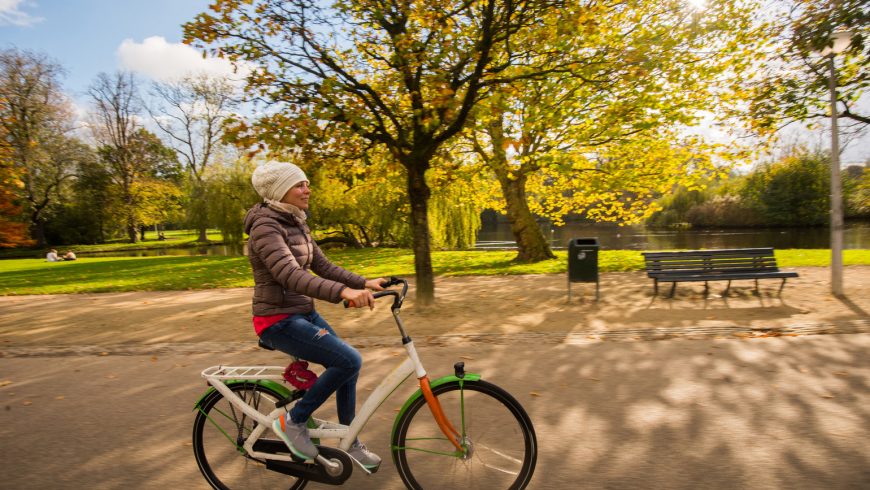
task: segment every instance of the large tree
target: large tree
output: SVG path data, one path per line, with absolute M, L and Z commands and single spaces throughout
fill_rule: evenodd
M 59 80 L 63 69 L 44 55 L 12 48 L 0 52 L 0 121 L 5 137 L 0 139 L 0 144 L 5 150 L 12 167 L 6 172 L 16 176 L 14 180 L 22 184 L 19 191 L 29 219 L 31 235 L 39 246 L 45 245 L 44 224 L 44 212 L 49 204 L 58 199 L 58 190 L 63 182 L 72 176 L 77 144 L 66 135 L 72 130 L 72 111 L 68 101 L 61 91 Z
M 206 173 L 220 146 L 224 131 L 224 123 L 231 115 L 236 105 L 233 95 L 236 89 L 227 79 L 203 74 L 193 74 L 174 81 L 155 83 L 152 88 L 155 102 L 149 109 L 156 124 L 164 134 L 166 143 L 177 152 L 186 169 L 191 180 L 191 193 L 189 207 L 190 221 L 199 232 L 199 241 L 205 242 L 209 219 L 208 199 L 206 199 Z
M 327 3 L 313 0 L 213 0 L 211 10 L 185 25 L 185 39 L 231 59 L 254 65 L 247 86 L 249 95 L 267 105 L 272 112 L 260 118 L 253 131 L 263 136 L 263 143 L 275 146 L 293 142 L 286 136 L 312 125 L 327 123 L 384 148 L 405 168 L 419 302 L 426 305 L 434 301 L 434 284 L 430 252 L 429 201 L 432 191 L 425 176 L 441 146 L 464 128 L 471 110 L 494 87 L 571 68 L 575 52 L 569 49 L 542 52 L 526 41 L 535 36 L 572 30 L 559 25 L 557 13 L 571 19 L 583 6 L 548 0 L 509 2 L 498 0 L 463 0 L 431 1 L 342 0 Z M 509 67 L 523 67 L 508 74 Z
M 98 144 L 101 157 L 111 170 L 112 176 L 119 188 L 122 211 L 128 238 L 133 244 L 138 241 L 139 224 L 137 218 L 134 188 L 136 183 L 147 169 L 137 157 L 135 136 L 141 129 L 142 104 L 138 91 L 137 81 L 132 73 L 118 72 L 112 75 L 101 72 L 89 90 L 93 106 L 91 127 L 94 137 Z
M 0 248 L 5 248 L 32 245 L 33 241 L 28 238 L 27 227 L 21 218 L 22 213 L 19 190 L 24 185 L 20 178 L 20 172 L 14 165 L 11 155 L 11 149 L 5 146 L 0 146 Z M 6 140 L 4 128 L 0 125 L 0 139 Z
M 831 44 L 831 36 L 835 31 L 846 30 L 852 33 L 850 45 L 846 51 L 836 56 L 837 115 L 855 130 L 865 129 L 870 123 L 870 115 L 858 105 L 860 98 L 870 83 L 870 72 L 867 68 L 870 63 L 870 11 L 865 0 L 780 0 L 772 4 L 784 11 L 777 21 L 770 24 L 772 41 L 769 47 L 771 55 L 768 61 L 760 65 L 763 69 L 754 80 L 750 112 L 756 119 L 757 129 L 762 132 L 774 131 L 796 121 L 804 122 L 830 117 L 829 71 L 827 59 L 819 53 Z
M 606 3 L 591 5 L 576 22 L 583 28 L 571 45 L 584 54 L 570 73 L 520 81 L 492 96 L 474 112 L 476 125 L 467 136 L 476 153 L 497 178 L 505 200 L 505 210 L 518 246 L 517 261 L 536 261 L 555 257 L 536 221 L 536 213 L 559 223 L 568 212 L 600 220 L 628 223 L 640 221 L 652 211 L 653 197 L 669 191 L 676 185 L 693 186 L 716 172 L 709 157 L 712 149 L 695 138 L 680 136 L 680 129 L 697 124 L 702 113 L 714 113 L 722 106 L 733 106 L 741 100 L 739 87 L 731 87 L 728 81 L 751 66 L 756 29 L 750 19 L 758 6 L 748 2 L 712 1 L 701 14 L 683 2 L 634 1 L 629 8 L 617 9 Z M 543 49 L 557 50 L 565 42 L 557 36 L 531 40 Z

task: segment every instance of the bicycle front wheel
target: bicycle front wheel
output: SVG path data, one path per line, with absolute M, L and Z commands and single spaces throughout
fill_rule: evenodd
M 241 489 L 283 489 L 301 490 L 308 481 L 266 469 L 265 461 L 249 457 L 243 449 L 244 442 L 259 424 L 231 403 L 219 391 L 214 391 L 199 404 L 193 427 L 193 447 L 196 461 L 203 475 L 213 488 L 222 490 Z M 251 382 L 231 385 L 230 389 L 262 414 L 269 414 L 274 408 L 282 396 L 270 388 Z M 268 428 L 254 445 L 266 453 L 271 449 L 282 452 L 287 452 L 283 442 Z
M 466 449 L 464 454 L 460 454 L 440 430 L 431 414 L 423 397 L 417 398 L 399 418 L 392 439 L 392 451 L 393 459 L 401 478 L 408 488 L 431 490 L 449 488 L 523 489 L 529 482 L 535 469 L 537 454 L 537 441 L 532 423 L 522 406 L 506 391 L 486 381 L 452 381 L 433 388 L 433 393 L 439 401 L 445 414 L 460 434 L 460 442 Z

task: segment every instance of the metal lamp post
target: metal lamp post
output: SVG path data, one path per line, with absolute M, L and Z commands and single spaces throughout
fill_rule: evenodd
M 831 37 L 831 45 L 820 52 L 822 56 L 828 56 L 829 78 L 829 84 L 831 107 L 831 203 L 830 230 L 831 234 L 831 289 L 833 294 L 837 296 L 843 296 L 843 260 L 842 256 L 843 244 L 843 220 L 841 178 L 839 156 L 839 145 L 836 102 L 837 103 L 836 83 L 835 56 L 845 50 L 851 44 L 851 31 L 835 31 Z

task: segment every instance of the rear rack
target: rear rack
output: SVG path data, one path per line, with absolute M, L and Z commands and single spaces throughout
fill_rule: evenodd
M 201 376 L 207 379 L 222 380 L 283 380 L 283 374 L 286 367 L 276 366 L 225 366 L 220 365 L 207 368 L 201 372 Z

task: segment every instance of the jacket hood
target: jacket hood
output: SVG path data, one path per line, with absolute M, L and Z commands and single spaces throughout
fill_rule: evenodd
M 243 221 L 245 233 L 249 235 L 254 225 L 258 219 L 265 218 L 270 218 L 289 224 L 296 224 L 296 219 L 294 216 L 274 210 L 265 203 L 261 202 L 249 209 Z

